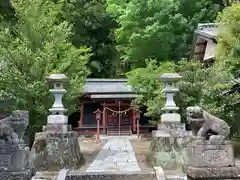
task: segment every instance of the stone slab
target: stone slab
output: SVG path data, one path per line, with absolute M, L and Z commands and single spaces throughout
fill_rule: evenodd
M 239 171 L 239 170 L 236 166 L 232 167 L 220 167 L 216 168 L 200 167 L 194 167 L 190 166 L 187 168 L 187 172 L 188 176 L 189 176 L 194 179 L 206 179 L 204 180 L 211 179 L 240 179 L 239 175 L 238 177 Z
M 33 171 L 32 169 L 28 169 L 28 170 L 21 171 L 11 172 L 0 172 L 0 180 L 31 180 L 31 179 L 33 175 Z
M 165 171 L 166 179 L 169 180 L 188 180 L 188 178 L 186 174 L 181 171 L 167 170 L 169 171 Z
M 235 160 L 234 161 L 233 149 L 231 144 L 218 145 L 208 144 L 196 144 L 192 143 L 194 144 L 189 145 L 187 153 L 188 157 L 188 159 L 187 163 L 189 166 L 200 167 L 225 167 L 234 166 Z
M 65 180 L 67 175 L 69 171 L 69 169 L 63 169 L 59 171 L 58 175 L 56 180 Z
M 162 168 L 160 167 L 154 167 L 154 168 L 156 175 L 157 180 L 166 180 L 166 177 L 164 172 Z
M 113 172 L 91 173 L 83 173 L 76 171 L 71 171 L 66 178 L 66 180 L 152 180 L 156 179 L 156 175 L 155 172 L 129 172 L 123 173 L 119 172 L 111 173 Z
M 104 145 L 94 161 L 92 163 L 87 170 L 87 172 L 94 172 L 92 173 L 99 172 L 134 172 L 141 171 L 141 170 L 138 165 L 134 151 L 130 142 L 127 138 L 121 137 L 113 137 L 108 139 L 107 143 Z

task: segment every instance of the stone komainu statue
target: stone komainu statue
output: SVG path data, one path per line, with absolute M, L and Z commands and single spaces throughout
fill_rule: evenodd
M 11 126 L 11 119 L 10 117 L 6 117 L 6 118 L 0 120 L 0 145 L 9 144 L 13 145 L 17 145 L 19 142 L 18 134 L 15 132 L 14 131 L 12 127 Z
M 217 143 L 223 143 L 228 137 L 230 133 L 230 128 L 228 124 L 225 121 L 218 118 L 207 112 L 203 109 L 201 107 L 195 106 L 193 107 L 188 107 L 187 110 L 187 118 L 188 122 L 192 125 L 193 131 L 194 132 L 195 130 L 196 134 L 194 134 L 198 137 L 202 137 L 206 141 Z

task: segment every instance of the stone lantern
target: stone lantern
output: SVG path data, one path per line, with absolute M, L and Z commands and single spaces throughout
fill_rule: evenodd
M 48 110 L 52 113 L 47 118 L 47 124 L 43 131 L 35 134 L 35 139 L 31 150 L 33 163 L 36 171 L 54 171 L 59 170 L 64 168 L 69 169 L 79 169 L 79 168 L 83 162 L 83 159 L 77 137 L 77 133 L 69 129 L 68 122 L 68 117 L 64 114 L 67 110 L 63 107 L 62 99 L 63 95 L 67 92 L 63 87 L 64 82 L 69 78 L 63 74 L 53 74 L 46 78 L 50 84 L 53 88 L 49 91 L 54 94 L 55 100 L 53 106 Z
M 49 90 L 52 94 L 53 93 L 55 100 L 52 106 L 53 107 L 48 110 L 52 113 L 48 116 L 47 121 L 47 125 L 54 125 L 56 128 L 58 125 L 58 129 L 61 125 L 61 130 L 66 131 L 67 131 L 68 127 L 67 122 L 68 124 L 68 117 L 65 115 L 63 114 L 67 111 L 64 107 L 62 100 L 63 95 L 67 92 L 64 88 L 63 85 L 65 81 L 69 78 L 66 75 L 62 74 L 51 74 L 50 76 L 46 78 L 49 83 L 53 88 Z
M 166 103 L 162 109 L 163 113 L 161 116 L 161 123 L 158 124 L 158 129 L 152 132 L 152 140 L 150 148 L 151 154 L 150 160 L 152 164 L 156 167 L 160 167 L 164 170 L 176 170 L 182 168 L 182 159 L 184 159 L 184 153 L 188 143 L 190 142 L 191 136 L 185 129 L 185 125 L 181 123 L 181 116 L 177 112 L 179 108 L 175 105 L 174 98 L 175 93 L 179 91 L 176 87 L 176 83 L 181 79 L 181 76 L 175 73 L 166 73 L 162 75 L 161 74 L 160 78 L 164 83 L 164 87 L 163 91 L 165 95 L 166 99 Z M 184 175 L 185 179 L 187 177 Z
M 174 94 L 179 91 L 177 87 L 176 89 L 176 84 L 181 78 L 181 76 L 176 73 L 166 73 L 162 75 L 161 74 L 160 78 L 164 83 L 164 87 L 163 92 L 165 93 L 166 101 L 166 102 L 163 108 L 162 109 L 164 112 L 161 117 L 161 123 L 180 123 L 181 121 L 180 113 L 179 115 L 176 111 L 180 108 L 178 107 L 177 107 L 174 101 Z

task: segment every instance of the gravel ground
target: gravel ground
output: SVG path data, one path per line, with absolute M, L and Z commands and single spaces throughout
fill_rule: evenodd
M 139 140 L 131 140 L 132 146 L 135 152 L 136 158 L 138 162 L 139 167 L 143 170 L 141 171 L 154 171 L 149 163 L 148 159 L 150 152 L 150 146 L 151 140 L 148 138 L 142 138 Z
M 80 168 L 81 171 L 86 172 L 86 171 L 89 166 L 93 161 L 96 157 L 97 155 L 100 151 L 102 147 L 106 142 L 99 143 L 93 138 L 79 137 L 78 140 L 80 145 L 81 151 L 83 155 L 85 161 L 84 165 Z

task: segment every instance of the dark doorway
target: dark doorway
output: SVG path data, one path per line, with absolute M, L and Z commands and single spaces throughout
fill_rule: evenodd
M 78 111 L 75 112 L 69 115 L 68 120 L 68 124 L 72 126 L 72 128 L 77 128 L 78 127 L 78 123 L 80 119 L 80 112 Z

